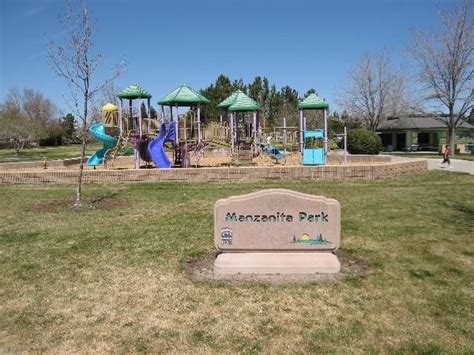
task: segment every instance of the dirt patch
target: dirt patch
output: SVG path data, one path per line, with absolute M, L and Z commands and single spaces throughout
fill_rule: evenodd
M 214 262 L 218 254 L 217 252 L 210 253 L 197 257 L 190 257 L 185 260 L 185 273 L 188 278 L 196 282 L 226 282 L 235 284 L 244 283 L 260 283 L 277 285 L 280 284 L 303 284 L 323 282 L 339 282 L 348 277 L 367 275 L 371 270 L 367 259 L 338 250 L 336 253 L 341 263 L 341 272 L 337 274 L 319 274 L 297 275 L 285 275 L 281 274 L 269 275 L 258 275 L 254 274 L 246 275 L 240 274 L 221 277 L 216 277 L 213 272 Z
M 75 208 L 76 210 L 99 209 L 107 210 L 112 209 L 124 207 L 128 205 L 128 202 L 122 199 L 118 199 L 113 197 L 101 197 L 91 200 L 84 200 L 84 208 Z M 67 199 L 58 199 L 55 200 L 40 202 L 33 204 L 30 209 L 33 212 L 47 213 L 50 212 L 56 212 L 67 209 L 71 209 L 74 201 Z

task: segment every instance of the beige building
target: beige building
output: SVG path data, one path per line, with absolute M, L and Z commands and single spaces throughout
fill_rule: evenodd
M 381 138 L 383 147 L 385 151 L 409 151 L 416 150 L 437 152 L 442 150 L 442 146 L 446 143 L 447 127 L 443 121 L 434 117 L 401 117 L 387 120 L 379 125 L 377 132 Z M 467 153 L 474 152 L 474 126 L 464 121 L 456 130 L 456 143 L 459 143 L 456 148 L 461 153 Z

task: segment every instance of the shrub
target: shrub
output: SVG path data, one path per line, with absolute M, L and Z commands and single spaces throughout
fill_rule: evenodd
M 375 155 L 379 153 L 382 149 L 382 143 L 380 137 L 375 133 L 365 129 L 361 128 L 357 128 L 355 129 L 349 130 L 347 139 L 348 145 L 348 149 L 349 153 L 354 154 L 371 154 Z
M 47 137 L 39 139 L 39 143 L 38 141 L 40 147 L 53 146 L 59 146 L 63 144 L 63 136 L 60 134 L 51 134 L 47 136 Z

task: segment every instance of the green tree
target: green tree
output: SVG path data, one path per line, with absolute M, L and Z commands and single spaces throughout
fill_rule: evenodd
M 299 126 L 299 118 L 298 109 L 299 97 L 298 92 L 294 89 L 288 86 L 283 86 L 280 91 L 283 103 L 282 108 L 280 112 L 281 118 L 286 117 L 287 126 Z
M 208 109 L 208 115 L 209 119 L 214 121 L 218 120 L 220 109 L 216 106 L 229 96 L 236 90 L 227 76 L 220 74 L 216 80 L 214 84 L 212 84 L 208 87 L 200 91 L 201 94 L 208 98 L 211 102 L 207 107 Z
M 74 140 L 77 138 L 76 133 L 76 121 L 74 115 L 70 113 L 69 113 L 64 117 L 63 118 L 61 124 L 63 131 L 64 137 L 68 140 Z
M 155 119 L 159 118 L 158 117 L 156 109 L 152 106 L 150 106 L 150 115 L 151 117 L 149 118 Z
M 267 120 L 267 127 L 273 127 L 278 125 L 278 117 L 282 110 L 283 110 L 284 102 L 283 98 L 280 92 L 277 90 L 275 85 L 272 85 L 271 88 L 268 101 L 268 110 L 266 114 Z
M 315 89 L 314 88 L 310 88 L 304 95 L 304 98 L 306 98 L 311 94 L 316 94 L 317 96 L 317 93 Z
M 141 118 L 146 118 L 148 117 L 147 113 L 147 109 L 145 104 L 146 103 L 142 102 L 140 107 L 141 113 Z

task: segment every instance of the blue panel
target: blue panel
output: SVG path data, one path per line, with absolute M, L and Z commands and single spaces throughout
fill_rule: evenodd
M 325 158 L 324 149 L 320 148 L 312 148 L 308 149 L 304 149 L 303 154 L 303 164 L 306 165 L 324 165 L 325 163 Z
M 324 130 L 320 129 L 321 130 L 313 130 L 309 131 L 307 130 L 303 131 L 304 137 L 305 138 L 313 137 L 318 138 L 324 138 Z

